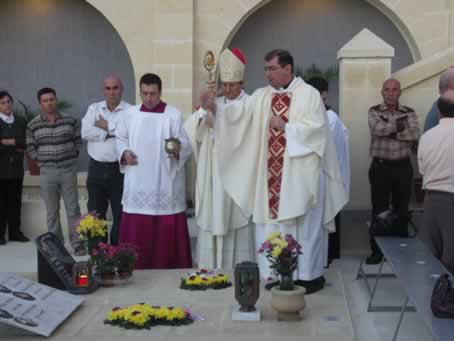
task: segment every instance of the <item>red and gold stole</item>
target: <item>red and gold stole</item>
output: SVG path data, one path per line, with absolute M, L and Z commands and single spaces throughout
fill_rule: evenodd
M 270 128 L 269 127 L 268 150 L 268 190 L 269 210 L 270 218 L 275 219 L 278 217 L 280 193 L 281 187 L 283 163 L 284 163 L 284 155 L 286 144 L 285 132 L 277 129 Z M 272 114 L 277 116 L 286 122 L 288 122 L 289 116 L 289 108 L 291 100 L 291 93 L 273 93 L 272 102 Z

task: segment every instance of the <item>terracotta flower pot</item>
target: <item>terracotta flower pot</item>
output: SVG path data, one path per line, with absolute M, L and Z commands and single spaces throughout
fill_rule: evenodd
M 107 287 L 113 287 L 114 285 L 113 281 L 115 280 L 116 276 L 115 272 L 111 271 L 113 272 L 103 272 L 99 274 L 99 278 L 100 277 L 102 282 L 102 286 Z
M 294 290 L 284 291 L 277 286 L 271 289 L 272 298 L 271 303 L 272 308 L 277 312 L 277 317 L 279 321 L 297 321 L 301 319 L 300 313 L 305 307 L 305 298 L 306 288 L 299 286 L 294 286 Z
M 118 271 L 118 277 L 121 279 L 127 279 L 132 276 L 132 272 L 130 271 Z

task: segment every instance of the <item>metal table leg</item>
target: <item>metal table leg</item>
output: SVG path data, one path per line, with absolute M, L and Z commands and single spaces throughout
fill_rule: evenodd
M 403 318 L 404 315 L 407 310 L 407 307 L 409 300 L 408 296 L 406 296 L 404 303 L 402 306 L 399 318 L 398 323 L 396 327 L 392 341 L 396 341 L 400 328 Z
M 378 273 L 376 274 L 376 278 L 373 289 L 371 291 L 369 285 L 370 284 L 367 284 L 370 295 L 370 300 L 368 306 L 368 312 L 401 312 L 402 307 L 398 306 L 383 306 L 373 305 L 373 301 L 377 290 L 379 281 L 383 276 L 382 272 L 385 259 L 383 257 L 383 259 L 380 265 Z M 410 312 L 414 312 L 416 311 L 415 307 L 411 306 L 406 306 L 405 304 L 404 310 Z

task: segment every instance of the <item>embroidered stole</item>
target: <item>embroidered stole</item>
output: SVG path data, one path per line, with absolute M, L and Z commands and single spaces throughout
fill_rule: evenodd
M 269 127 L 268 150 L 268 190 L 269 210 L 270 218 L 275 220 L 278 216 L 283 165 L 286 142 L 285 132 L 277 129 L 270 128 Z M 291 100 L 291 93 L 273 93 L 272 102 L 272 114 L 278 116 L 287 123 L 289 118 L 289 108 Z

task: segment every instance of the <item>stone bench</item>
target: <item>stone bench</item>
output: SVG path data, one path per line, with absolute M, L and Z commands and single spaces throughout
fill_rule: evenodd
M 400 311 L 397 325 L 392 340 L 396 341 L 405 312 L 412 311 L 418 313 L 422 318 L 429 329 L 431 334 L 436 341 L 441 341 L 450 340 L 454 334 L 454 324 L 453 320 L 436 318 L 432 313 L 431 308 L 431 297 L 433 289 L 438 278 L 444 273 L 448 272 L 438 259 L 434 257 L 426 246 L 419 240 L 415 238 L 374 237 L 384 256 L 383 260 L 379 267 L 379 271 L 375 276 L 375 281 L 372 291 L 367 276 L 360 271 L 359 276 L 365 279 L 369 291 L 370 297 L 368 311 L 393 312 Z M 406 296 L 401 306 L 375 306 L 373 302 L 380 279 L 391 276 L 397 278 L 405 292 Z M 383 265 L 386 260 L 394 274 L 383 274 Z M 410 300 L 414 306 L 409 306 Z

